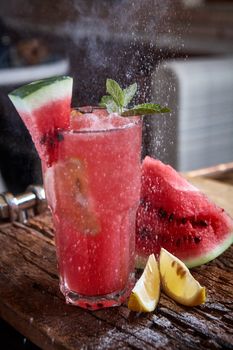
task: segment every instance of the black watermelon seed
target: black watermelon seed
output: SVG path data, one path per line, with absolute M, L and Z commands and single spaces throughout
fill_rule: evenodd
M 57 133 L 56 137 L 59 142 L 63 141 L 64 139 L 64 137 L 62 133 L 61 132 L 57 132 Z
M 176 246 L 179 247 L 181 243 L 181 239 L 179 237 L 176 241 Z
M 162 218 L 166 218 L 167 214 L 167 212 L 161 208 L 159 210 L 159 217 Z
M 168 219 L 170 223 L 171 222 L 174 220 L 174 214 L 172 214 L 174 213 L 170 214 Z
M 101 302 L 97 303 L 97 307 L 102 308 L 104 306 L 103 303 L 99 303 Z
M 181 221 L 182 224 L 186 224 L 187 223 L 187 219 L 186 218 L 182 218 Z
M 203 227 L 207 227 L 208 226 L 208 222 L 205 220 L 200 220 L 198 223 L 199 225 Z
M 92 305 L 88 303 L 85 303 L 86 307 L 89 309 L 93 308 L 92 307 Z
M 201 237 L 196 236 L 194 237 L 194 241 L 196 244 L 200 243 L 201 239 Z

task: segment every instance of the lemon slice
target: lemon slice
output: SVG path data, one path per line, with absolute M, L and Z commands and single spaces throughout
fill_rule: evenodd
M 206 296 L 205 288 L 201 286 L 197 280 L 193 277 L 188 269 L 182 261 L 181 261 L 163 248 L 162 248 L 160 253 L 159 264 L 161 279 L 162 288 L 165 293 L 174 300 L 179 303 L 188 306 L 194 306 L 199 305 L 205 302 Z
M 140 278 L 137 282 L 132 291 L 129 300 L 128 304 L 128 308 L 133 311 L 140 312 L 150 312 L 154 310 L 158 302 L 160 293 L 160 276 L 157 262 L 155 258 L 154 254 L 149 256 L 149 257 L 143 273 Z

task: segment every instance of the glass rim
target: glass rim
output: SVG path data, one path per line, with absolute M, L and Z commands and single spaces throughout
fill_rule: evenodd
M 62 131 L 63 134 L 89 134 L 104 133 L 120 131 L 129 129 L 142 123 L 142 118 L 143 117 L 134 115 L 136 116 L 128 117 L 126 118 L 135 118 L 129 123 L 124 125 L 113 127 L 110 129 L 105 129 L 107 128 L 101 129 L 89 129 L 79 130 L 75 129 L 67 130 Z M 72 107 L 71 110 L 76 110 L 84 114 L 87 113 L 91 113 L 95 110 L 97 109 L 102 110 L 106 110 L 106 108 L 98 106 L 87 106 L 85 107 Z

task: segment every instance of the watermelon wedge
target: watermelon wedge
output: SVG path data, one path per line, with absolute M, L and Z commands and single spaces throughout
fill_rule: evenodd
M 61 138 L 58 130 L 65 130 L 69 128 L 70 122 L 71 103 L 73 79 L 68 76 L 59 76 L 37 81 L 23 86 L 15 90 L 8 95 L 30 133 L 36 148 L 41 159 L 49 166 L 56 160 L 56 146 Z
M 183 261 L 189 267 L 197 266 L 205 263 L 217 257 L 231 245 L 233 241 L 233 221 L 229 215 L 221 208 L 217 206 L 205 195 L 174 170 L 171 166 L 163 164 L 161 161 L 146 157 L 143 162 L 142 167 L 142 175 L 141 202 L 137 212 L 136 237 L 137 267 L 143 267 L 148 256 L 152 253 L 158 255 L 162 247 Z

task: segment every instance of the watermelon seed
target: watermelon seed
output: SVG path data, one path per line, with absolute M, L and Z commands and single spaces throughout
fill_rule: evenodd
M 159 217 L 162 218 L 166 218 L 167 214 L 167 212 L 161 208 L 159 210 Z
M 203 227 L 207 227 L 208 226 L 208 222 L 205 220 L 200 220 L 199 223 L 199 225 Z
M 195 227 L 197 226 L 206 227 L 209 225 L 208 221 L 202 219 L 202 220 L 197 221 L 193 220 L 191 222 L 192 226 Z
M 179 237 L 176 241 L 176 246 L 179 247 L 181 243 L 181 239 Z
M 194 237 L 194 241 L 196 244 L 200 243 L 201 239 L 201 237 L 196 236 Z
M 58 131 L 56 135 L 57 140 L 60 142 L 64 140 L 64 137 L 62 133 Z
M 103 303 L 99 303 L 101 302 L 97 303 L 97 307 L 102 308 L 104 306 Z
M 174 214 L 172 214 L 174 213 L 170 214 L 168 219 L 170 223 L 171 222 L 174 220 Z
M 182 224 L 186 224 L 187 223 L 187 219 L 186 218 L 182 218 L 181 221 Z
M 85 303 L 85 304 L 88 309 L 92 309 L 92 305 L 88 303 Z

